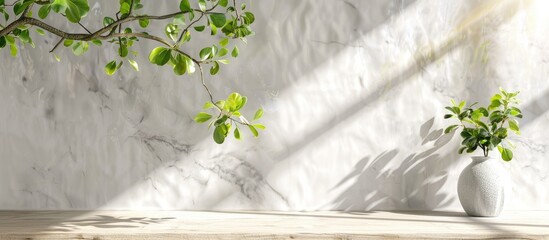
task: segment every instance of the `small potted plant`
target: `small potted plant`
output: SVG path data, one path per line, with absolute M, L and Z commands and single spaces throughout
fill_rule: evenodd
M 498 216 L 503 208 L 505 195 L 505 186 L 508 179 L 508 174 L 498 160 L 491 158 L 488 153 L 497 148 L 501 155 L 501 159 L 508 161 L 513 160 L 512 143 L 507 140 L 509 132 L 519 135 L 520 131 L 517 119 L 522 117 L 521 111 L 517 106 L 519 101 L 516 97 L 520 92 L 507 92 L 500 88 L 500 93 L 494 95 L 491 99 L 488 107 L 474 107 L 477 103 L 466 106 L 465 100 L 458 104 L 452 99 L 452 106 L 446 107 L 451 113 L 444 115 L 444 119 L 455 119 L 457 124 L 448 126 L 445 130 L 445 134 L 460 129 L 462 140 L 458 153 L 472 153 L 481 148 L 483 156 L 472 156 L 472 162 L 461 172 L 458 182 L 458 194 L 460 202 L 466 213 L 471 216 Z

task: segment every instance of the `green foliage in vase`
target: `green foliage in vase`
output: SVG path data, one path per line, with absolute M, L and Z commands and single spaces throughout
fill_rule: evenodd
M 161 15 L 144 11 L 144 4 L 154 4 L 158 1 L 124 0 L 113 1 L 112 6 L 117 9 L 116 14 L 99 19 L 103 27 L 92 31 L 82 24 L 81 20 L 87 16 L 90 9 L 88 0 L 14 0 L 10 3 L 0 0 L 0 18 L 3 17 L 4 23 L 0 20 L 0 50 L 7 47 L 12 56 L 16 57 L 21 46 L 27 44 L 34 47 L 32 28 L 40 35 L 44 35 L 48 32 L 60 38 L 50 51 L 58 62 L 60 57 L 54 51 L 61 45 L 69 49 L 77 56 L 84 55 L 92 44 L 98 47 L 104 46 L 104 41 L 114 45 L 118 57 L 105 64 L 104 71 L 107 75 L 114 75 L 126 61 L 133 70 L 139 71 L 139 65 L 135 58 L 139 53 L 131 48 L 143 38 L 160 44 L 148 54 L 149 63 L 160 66 L 169 66 L 177 76 L 193 74 L 198 69 L 202 85 L 211 99 L 206 105 L 219 111 L 219 115 L 215 118 L 214 141 L 222 144 L 234 124 L 239 124 L 249 128 L 253 135 L 258 136 L 257 129 L 265 129 L 262 124 L 248 122 L 242 115 L 240 111 L 246 102 L 246 98 L 237 93 L 232 94 L 225 100 L 215 102 L 212 94 L 205 81 L 203 66 L 209 66 L 209 74 L 213 76 L 219 73 L 221 66 L 229 63 L 229 57 L 238 58 L 239 50 L 234 40 L 246 42 L 246 38 L 255 34 L 251 28 L 255 20 L 254 14 L 246 9 L 246 4 L 237 5 L 237 0 L 178 0 L 177 11 Z M 221 39 L 214 44 L 208 45 L 195 52 L 184 51 L 182 47 L 196 34 L 207 34 L 213 39 Z M 69 33 L 43 21 L 55 14 L 60 15 L 70 23 L 75 24 L 81 29 L 80 33 Z M 155 21 L 164 21 L 164 35 L 154 35 L 145 31 Z M 201 113 L 194 119 L 198 122 L 207 121 L 205 113 Z M 240 131 L 234 125 L 234 136 L 240 140 Z
M 484 156 L 488 156 L 489 152 L 497 148 L 500 153 L 503 160 L 508 161 L 513 160 L 513 153 L 511 149 L 514 145 L 507 139 L 509 131 L 520 136 L 519 124 L 517 120 L 523 117 L 521 110 L 516 106 L 520 103 L 516 97 L 520 92 L 508 92 L 500 88 L 500 93 L 495 94 L 490 100 L 490 105 L 486 107 L 480 107 L 474 108 L 477 103 L 466 106 L 465 100 L 458 104 L 453 99 L 451 105 L 445 108 L 451 113 L 444 115 L 444 119 L 456 119 L 458 124 L 448 126 L 444 132 L 449 133 L 457 129 L 461 129 L 462 143 L 457 153 L 461 154 L 464 152 L 471 153 L 480 148 L 483 152 Z

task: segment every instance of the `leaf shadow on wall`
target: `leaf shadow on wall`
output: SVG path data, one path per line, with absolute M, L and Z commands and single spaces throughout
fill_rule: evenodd
M 431 130 L 435 116 L 422 125 L 419 132 L 422 142 L 420 146 L 431 146 L 427 150 L 409 153 L 402 160 L 395 157 L 402 151 L 398 149 L 391 149 L 376 156 L 368 155 L 359 160 L 353 170 L 337 184 L 333 188 L 346 188 L 333 202 L 335 210 L 366 210 L 379 209 L 387 206 L 408 209 L 434 209 L 448 207 L 455 199 L 440 191 L 447 183 L 449 170 L 456 162 L 447 160 L 454 159 L 455 152 L 441 154 L 439 150 L 449 143 L 454 133 L 447 135 L 443 135 L 443 129 L 437 129 Z M 415 76 L 422 73 L 431 65 L 455 50 L 463 47 L 481 37 L 487 16 L 504 15 L 491 28 L 504 23 L 519 12 L 518 1 L 504 3 L 493 2 L 481 2 L 475 6 L 470 15 L 466 16 L 454 33 L 437 44 L 425 46 L 400 72 L 383 80 L 383 83 L 370 93 L 366 94 L 359 100 L 342 109 L 340 113 L 334 114 L 326 117 L 322 124 L 308 132 L 304 140 L 293 143 L 275 157 L 275 161 L 281 162 L 311 148 L 331 132 L 337 131 L 339 126 L 381 100 L 378 92 L 396 91 L 403 84 L 413 80 Z M 401 164 L 397 169 L 384 170 L 393 161 Z M 404 185 L 403 195 L 398 193 L 399 189 L 393 188 Z M 389 187 L 375 187 L 376 184 Z M 379 188 L 388 189 L 383 193 Z M 349 180 L 357 178 L 356 182 Z
M 352 172 L 347 175 L 331 189 L 334 190 L 346 186 L 343 191 L 332 202 L 335 209 L 347 211 L 368 210 L 378 209 L 382 206 L 392 206 L 389 208 L 407 209 L 431 209 L 449 206 L 453 199 L 441 191 L 448 177 L 445 171 L 438 171 L 437 176 L 425 177 L 429 172 L 436 172 L 437 162 L 444 162 L 437 151 L 448 144 L 455 133 L 443 134 L 443 129 L 437 129 L 431 130 L 434 121 L 434 117 L 421 125 L 422 146 L 430 145 L 427 150 L 408 155 L 399 167 L 394 169 L 387 168 L 390 162 L 394 161 L 400 150 L 395 149 L 381 153 L 372 160 L 369 156 L 365 157 L 357 162 Z M 402 190 L 394 187 L 399 185 L 403 185 Z M 425 199 L 430 199 L 430 204 L 425 203 Z

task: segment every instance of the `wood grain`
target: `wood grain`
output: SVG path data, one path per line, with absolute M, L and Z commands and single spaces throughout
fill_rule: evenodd
M 223 212 L 201 211 L 0 211 L 0 239 L 205 239 L 358 239 L 497 239 L 501 238 L 514 239 L 549 239 L 549 211 L 504 212 L 499 218 L 471 218 L 462 213 L 448 212 L 278 212 L 249 212 L 245 211 Z

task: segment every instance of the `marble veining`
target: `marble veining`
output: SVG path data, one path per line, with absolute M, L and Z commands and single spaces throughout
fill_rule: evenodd
M 504 209 L 549 210 L 547 145 L 549 98 L 549 31 L 547 27 L 549 3 L 543 0 L 482 1 L 390 0 L 369 1 L 357 0 L 264 0 L 246 2 L 256 14 L 255 36 L 247 44 L 239 43 L 241 56 L 222 69 L 219 75 L 207 79 L 215 97 L 221 99 L 235 90 L 249 97 L 247 114 L 259 106 L 265 109 L 263 123 L 269 128 L 257 139 L 245 132 L 242 141 L 230 140 L 224 145 L 215 144 L 207 127 L 193 122 L 193 117 L 208 99 L 196 76 L 176 77 L 170 69 L 149 65 L 146 54 L 157 45 L 149 41 L 141 41 L 135 47 L 141 54 L 136 58 L 142 70 L 137 74 L 127 66 L 111 78 L 103 74 L 103 66 L 117 56 L 113 47 L 92 47 L 84 56 L 74 57 L 68 49 L 59 48 L 56 53 L 63 59 L 59 64 L 48 52 L 57 40 L 54 36 L 35 37 L 36 48 L 24 47 L 17 58 L 11 58 L 5 49 L 0 52 L 0 112 L 0 209 L 12 209 L 201 210 L 250 209 L 259 210 L 461 210 L 457 197 L 457 180 L 461 170 L 470 162 L 470 156 L 456 154 L 460 139 L 457 134 L 442 134 L 446 123 L 442 118 L 450 97 L 484 103 L 500 87 L 520 91 L 525 118 L 521 122 L 522 135 L 510 138 L 516 144 L 514 161 L 502 164 L 511 176 L 511 194 Z M 113 13 L 107 0 L 90 0 L 91 11 L 83 23 L 93 29 L 101 27 L 102 16 Z M 165 14 L 176 6 L 176 1 L 162 0 L 146 8 Z M 203 38 L 196 36 L 186 49 L 200 49 Z M 162 23 L 152 24 L 151 31 L 162 33 Z M 79 30 L 78 26 L 60 25 L 66 29 Z M 54 19 L 51 24 L 61 24 Z

